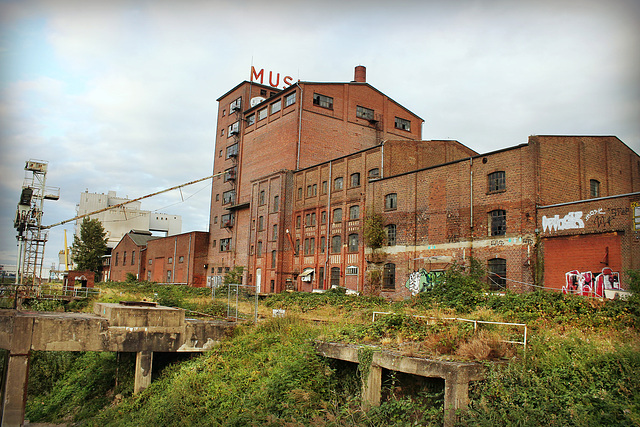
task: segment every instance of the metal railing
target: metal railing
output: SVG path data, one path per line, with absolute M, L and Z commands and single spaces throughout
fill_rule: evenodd
M 524 328 L 523 333 L 523 341 L 499 340 L 502 342 L 514 344 L 519 344 L 526 348 L 527 338 L 527 332 L 528 332 L 526 324 L 518 323 L 501 322 L 485 321 L 461 318 L 441 318 L 428 316 L 412 315 L 407 315 L 412 317 L 423 318 L 431 320 L 452 321 L 457 321 L 473 323 L 474 325 L 474 333 L 476 332 L 479 324 L 487 324 L 500 325 L 522 327 Z M 372 319 L 372 324 L 376 319 L 376 315 L 387 315 L 398 314 L 400 313 L 388 312 L 373 312 Z

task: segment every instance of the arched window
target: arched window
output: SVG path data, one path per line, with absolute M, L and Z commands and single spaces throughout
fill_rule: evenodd
M 490 289 L 494 290 L 505 289 L 506 287 L 506 259 L 500 258 L 495 258 L 488 261 L 488 282 L 490 286 Z
M 506 234 L 506 210 L 497 209 L 489 213 L 490 229 L 490 236 L 500 236 Z
M 353 173 L 350 177 L 350 181 L 351 187 L 356 187 L 360 186 L 360 173 Z
M 395 290 L 395 264 L 391 263 L 386 263 L 383 268 L 383 282 L 382 286 L 384 290 Z
M 397 209 L 397 194 L 395 193 L 390 193 L 385 196 L 385 209 L 388 210 L 392 210 Z
M 359 205 L 354 205 L 349 208 L 349 218 L 350 220 L 354 220 L 359 218 Z
M 358 251 L 359 243 L 359 237 L 357 233 L 353 233 L 355 234 L 349 234 L 348 239 L 348 251 L 351 252 L 356 252 Z
M 336 287 L 340 286 L 340 268 L 338 267 L 332 267 L 331 270 L 330 283 L 331 287 Z
M 385 227 L 386 238 L 386 242 L 387 246 L 395 246 L 396 244 L 396 225 L 394 224 L 390 224 Z
M 336 208 L 338 209 L 334 209 L 333 214 L 333 222 L 341 222 L 342 220 L 342 209 L 340 208 Z
M 342 244 L 340 235 L 336 235 L 332 237 L 331 245 L 331 249 L 332 253 L 340 253 L 341 251 Z

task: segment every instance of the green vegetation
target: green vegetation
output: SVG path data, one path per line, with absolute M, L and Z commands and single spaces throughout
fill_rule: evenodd
M 603 301 L 549 292 L 490 294 L 479 279 L 483 274 L 478 268 L 467 272 L 455 267 L 429 291 L 403 302 L 390 302 L 376 296 L 352 296 L 339 289 L 322 294 L 283 293 L 260 300 L 258 324 L 241 324 L 230 339 L 202 356 L 167 367 L 144 392 L 132 396 L 132 360 L 113 354 L 40 353 L 33 355 L 27 417 L 32 421 L 73 422 L 85 425 L 201 425 L 224 426 L 266 425 L 317 426 L 442 425 L 443 384 L 426 381 L 413 383 L 397 374 L 384 378 L 382 405 L 365 411 L 360 406 L 361 378 L 367 375 L 373 352 L 387 348 L 408 355 L 459 360 L 502 361 L 496 364 L 488 363 L 488 379 L 472 384 L 470 409 L 460 418 L 460 425 L 476 426 L 511 425 L 539 426 L 640 425 L 640 292 L 640 272 L 628 272 L 629 282 L 636 294 L 627 300 Z M 145 299 L 226 317 L 227 292 L 223 287 L 213 303 L 211 290 L 135 282 L 100 284 L 102 301 Z M 358 354 L 364 365 L 357 367 L 317 356 L 312 345 L 317 339 L 362 344 Z M 471 322 L 445 320 L 458 317 L 479 320 L 524 323 L 528 324 L 528 349 L 503 342 L 522 339 L 522 329 L 513 326 L 479 325 L 477 331 Z M 284 309 L 287 317 L 271 319 L 271 309 Z M 376 322 L 371 321 L 374 312 L 392 313 L 376 315 Z M 249 313 L 253 307 L 239 307 Z
M 102 265 L 102 256 L 107 253 L 106 238 L 106 233 L 100 221 L 96 219 L 89 219 L 89 217 L 85 217 L 82 222 L 80 228 L 80 235 L 75 234 L 72 249 L 72 257 L 77 269 L 81 271 L 86 270 L 94 272 L 97 280 L 99 276 Z

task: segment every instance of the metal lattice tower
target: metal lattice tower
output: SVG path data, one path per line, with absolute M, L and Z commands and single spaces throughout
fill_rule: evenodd
M 59 200 L 59 188 L 46 186 L 46 176 L 49 162 L 37 160 L 28 160 L 25 166 L 25 178 L 14 224 L 18 232 L 19 249 L 16 279 L 16 284 L 25 284 L 29 283 L 33 286 L 40 286 L 45 244 L 48 237 L 48 231 L 42 228 L 42 219 L 44 204 L 44 200 Z

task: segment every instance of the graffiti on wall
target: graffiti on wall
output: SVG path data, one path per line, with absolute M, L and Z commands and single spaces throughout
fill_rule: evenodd
M 431 290 L 438 281 L 443 279 L 445 272 L 443 271 L 426 271 L 423 267 L 420 270 L 410 273 L 405 285 L 406 288 L 414 295 L 418 294 L 418 293 Z
M 581 272 L 574 270 L 565 273 L 565 278 L 566 284 L 562 288 L 563 293 L 569 293 L 588 296 L 602 297 L 605 296 L 605 290 L 621 290 L 619 276 L 619 272 L 613 272 L 611 268 L 605 267 L 602 272 L 594 277 L 591 271 Z
M 582 219 L 583 212 L 579 211 L 574 212 L 569 212 L 562 218 L 558 215 L 551 217 L 543 216 L 542 221 L 543 231 L 553 231 L 584 228 L 585 226 L 584 222 Z

